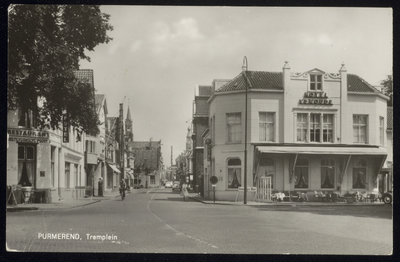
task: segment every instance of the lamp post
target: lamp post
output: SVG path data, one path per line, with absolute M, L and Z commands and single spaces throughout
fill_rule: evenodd
M 245 138 L 244 163 L 244 204 L 247 204 L 247 110 L 248 104 L 247 106 L 248 100 L 248 85 L 247 80 L 248 82 L 247 75 L 248 65 L 247 58 L 245 55 L 243 59 L 243 64 L 242 68 L 245 81 Z

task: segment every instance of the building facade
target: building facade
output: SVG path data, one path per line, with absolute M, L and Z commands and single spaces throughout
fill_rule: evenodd
M 204 150 L 205 157 L 204 172 L 217 177 L 216 198 L 220 200 L 235 200 L 239 189 L 244 186 L 245 176 L 247 187 L 257 188 L 269 193 L 262 197 L 269 201 L 272 192 L 283 192 L 287 194 L 294 191 L 311 194 L 315 191 L 335 191 L 341 193 L 352 191 L 369 192 L 377 187 L 378 175 L 387 158 L 387 134 L 379 128 L 387 126 L 387 97 L 357 75 L 348 74 L 343 63 L 338 73 L 327 73 L 317 68 L 301 73 L 290 72 L 290 65 L 286 61 L 282 72 L 244 71 L 230 81 L 215 90 L 209 99 L 209 130 L 202 136 L 207 145 Z M 256 190 L 247 193 L 249 199 L 253 199 Z M 203 185 L 210 190 L 209 184 L 206 180 Z

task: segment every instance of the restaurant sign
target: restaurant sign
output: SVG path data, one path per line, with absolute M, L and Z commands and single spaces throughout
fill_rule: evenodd
M 305 104 L 324 105 L 332 105 L 332 100 L 330 100 L 325 92 L 316 92 L 310 91 L 304 93 L 304 98 L 299 100 L 299 104 Z
M 9 136 L 9 141 L 15 141 L 19 143 L 48 143 L 49 141 L 49 133 L 46 131 L 39 130 L 35 130 L 20 128 L 9 128 L 8 127 L 7 132 Z

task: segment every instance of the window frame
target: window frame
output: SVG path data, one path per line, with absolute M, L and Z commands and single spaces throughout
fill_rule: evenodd
M 309 133 L 310 137 L 309 136 L 310 142 L 311 143 L 321 143 L 321 131 L 322 127 L 321 120 L 321 113 L 310 113 L 309 129 Z
M 357 190 L 367 190 L 368 176 L 367 170 L 368 172 L 368 166 L 367 162 L 365 158 L 359 158 L 355 160 L 354 159 L 353 166 L 352 181 L 351 183 L 352 189 Z M 356 172 L 360 173 L 360 171 L 363 171 L 364 173 L 364 187 L 354 187 L 357 181 L 354 181 L 355 173 Z M 359 179 L 362 180 L 362 178 Z
M 336 163 L 334 159 L 332 158 L 325 158 L 321 160 L 321 173 L 320 175 L 321 179 L 320 184 L 320 188 L 324 190 L 328 190 L 335 189 L 336 180 L 335 169 Z M 322 187 L 323 183 L 324 185 L 326 175 L 326 171 L 324 170 L 328 169 L 329 171 L 329 168 L 332 168 L 332 175 L 333 179 L 332 183 L 332 187 Z M 326 162 L 332 162 L 327 164 Z M 325 160 L 325 164 L 324 162 Z
M 322 92 L 323 90 L 323 78 L 321 73 L 310 73 L 309 76 L 309 91 L 316 92 Z M 314 90 L 312 87 L 314 84 Z M 311 79 L 314 77 L 315 77 L 315 79 Z M 320 86 L 320 88 L 317 87 Z M 317 79 L 320 78 L 322 79 Z
M 310 189 L 310 162 L 309 160 L 304 158 L 299 158 L 301 159 L 297 159 L 295 167 L 295 171 L 294 178 L 295 179 L 294 184 L 294 189 L 297 190 L 305 190 Z M 307 187 L 297 187 L 297 168 L 307 168 Z M 307 165 L 300 163 L 302 161 L 306 161 L 307 163 Z M 303 175 L 304 176 L 303 172 L 299 172 Z
M 276 129 L 275 131 L 276 113 L 274 112 L 266 111 L 263 111 L 259 112 L 259 141 L 268 142 L 275 142 L 276 138 L 275 140 Z M 271 138 L 267 140 L 267 136 L 268 132 L 267 133 L 268 127 L 270 127 L 272 131 L 272 140 Z M 268 122 L 268 115 L 271 114 L 272 116 L 272 122 Z M 267 120 L 263 121 L 261 119 L 261 117 L 264 113 L 265 115 L 265 119 Z M 264 132 L 264 137 L 262 137 L 262 129 Z
M 308 129 L 309 124 L 308 121 L 308 113 L 297 113 L 296 116 L 296 142 L 307 143 L 308 143 L 308 136 L 309 138 Z M 299 134 L 301 135 L 304 133 L 299 133 L 299 130 L 305 130 L 304 139 L 305 140 L 299 140 Z M 300 115 L 304 115 L 305 117 L 305 122 L 299 122 L 299 117 Z M 302 124 L 301 128 L 299 128 L 299 124 Z
M 240 158 L 236 157 L 231 157 L 226 160 L 227 174 L 226 184 L 227 190 L 237 190 L 238 188 L 238 187 L 242 186 L 242 161 Z M 232 169 L 235 171 L 231 171 L 234 172 L 238 169 L 239 169 L 239 176 L 238 180 L 239 184 L 237 187 L 230 187 L 229 182 L 229 174 L 230 174 L 229 170 Z M 235 160 L 241 162 L 238 164 L 232 164 L 228 163 L 232 160 L 233 161 Z M 237 172 L 236 174 L 236 179 L 237 177 Z
M 70 189 L 70 181 L 71 165 L 72 163 L 65 161 L 65 187 L 66 189 Z
M 241 143 L 242 141 L 242 113 L 240 112 L 236 112 L 234 113 L 226 113 L 226 127 L 227 143 L 233 143 L 231 144 L 237 143 Z M 229 117 L 236 117 L 239 116 L 240 118 L 240 122 L 235 122 L 236 119 L 233 120 L 233 123 L 229 123 Z M 236 131 L 235 127 L 239 128 Z M 231 130 L 237 132 L 230 132 Z M 235 139 L 236 137 L 236 141 Z
M 368 144 L 368 131 L 369 121 L 368 115 L 364 114 L 353 114 L 353 143 L 360 144 Z M 364 141 L 360 141 L 361 139 L 361 135 L 360 130 L 362 130 L 362 128 L 365 128 Z M 361 117 L 365 117 L 365 124 L 360 124 L 360 121 Z M 355 127 L 357 127 L 357 140 L 359 141 L 356 141 L 355 137 Z M 358 118 L 358 123 L 355 123 L 354 121 L 356 116 L 357 120 Z
M 380 116 L 379 117 L 379 133 L 380 145 L 384 145 L 385 144 L 384 141 L 385 141 L 384 136 L 384 117 Z

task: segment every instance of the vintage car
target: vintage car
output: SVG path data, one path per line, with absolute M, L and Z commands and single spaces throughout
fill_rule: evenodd
M 393 199 L 392 191 L 388 191 L 382 194 L 382 199 L 385 204 L 391 204 Z

